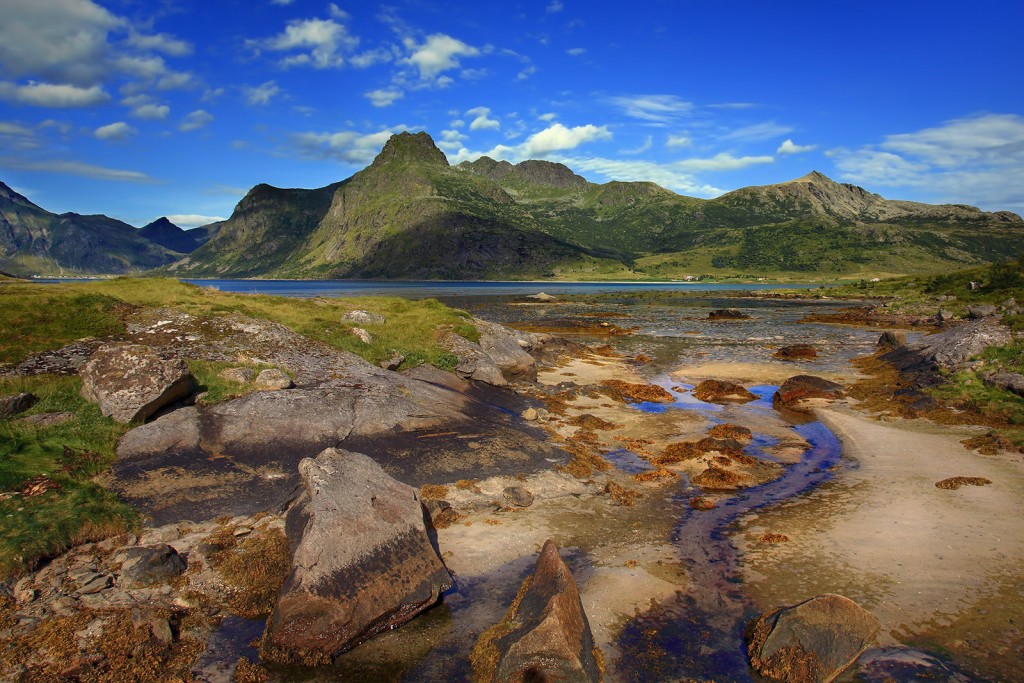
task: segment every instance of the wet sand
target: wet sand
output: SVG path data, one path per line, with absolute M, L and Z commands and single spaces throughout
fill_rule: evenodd
M 856 600 L 879 618 L 881 625 L 880 645 L 901 643 L 942 648 L 979 673 L 1005 680 L 1007 672 L 1018 670 L 1024 617 L 1024 540 L 1019 513 L 1024 505 L 1024 457 L 1017 455 L 984 456 L 965 449 L 960 441 L 978 430 L 942 427 L 923 420 L 877 421 L 841 403 L 814 412 L 841 440 L 845 459 L 852 462 L 827 484 L 805 495 L 746 516 L 732 537 L 740 552 L 742 574 L 746 588 L 761 609 L 792 604 L 821 593 L 838 592 Z M 993 484 L 948 490 L 935 487 L 937 481 L 957 476 L 984 477 Z M 758 541 L 765 533 L 784 534 L 789 541 L 771 544 Z

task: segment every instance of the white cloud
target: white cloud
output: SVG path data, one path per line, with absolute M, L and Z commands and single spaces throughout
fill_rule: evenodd
M 131 115 L 146 120 L 162 120 L 166 119 L 171 109 L 166 105 L 144 104 L 134 108 Z
M 587 48 L 583 47 L 572 47 L 564 52 L 571 57 L 578 57 L 587 54 Z
M 374 107 L 386 107 L 403 98 L 404 94 L 402 91 L 394 89 L 377 89 L 364 94 Z
M 279 63 L 283 66 L 309 66 L 320 69 L 343 66 L 345 59 L 342 53 L 355 50 L 359 43 L 359 39 L 349 34 L 345 26 L 331 19 L 304 19 L 290 21 L 282 33 L 268 39 L 248 42 L 250 46 L 278 52 L 297 52 L 281 59 Z
M 580 173 L 598 173 L 606 179 L 630 182 L 641 181 L 654 182 L 661 186 L 682 194 L 706 197 L 713 197 L 722 194 L 723 190 L 711 185 L 699 182 L 692 174 L 680 171 L 672 166 L 645 161 L 609 159 L 597 157 L 587 158 L 561 157 L 556 159 Z
M 546 11 L 549 13 L 556 13 L 561 12 L 564 8 L 564 4 L 559 0 L 552 0 L 546 7 Z
M 144 51 L 161 52 L 170 56 L 186 56 L 192 54 L 193 48 L 191 44 L 185 41 L 164 33 L 149 35 L 145 35 L 132 30 L 126 42 L 132 47 Z
M 162 57 L 156 56 L 131 56 L 125 55 L 119 57 L 114 60 L 114 65 L 118 70 L 131 75 L 147 79 L 154 79 L 163 75 L 167 72 L 167 67 Z
M 780 124 L 773 121 L 767 121 L 735 129 L 719 136 L 718 139 L 729 141 L 763 141 L 778 137 L 793 132 L 793 127 Z
M 94 132 L 95 137 L 102 140 L 122 140 L 136 133 L 136 130 L 124 122 L 115 122 L 110 124 L 99 127 Z
M 39 141 L 37 140 L 35 131 L 28 127 L 15 122 L 0 121 L 0 146 L 7 149 L 30 150 L 36 149 L 40 147 Z
M 377 64 L 389 62 L 396 58 L 393 51 L 385 48 L 375 48 L 375 49 L 353 54 L 348 59 L 348 64 L 355 68 L 367 68 Z
M 532 76 L 538 70 L 534 65 L 529 65 L 518 73 L 515 80 L 520 81 L 526 80 Z
M 108 33 L 124 26 L 126 22 L 90 0 L 4 0 L 2 8 L 3 19 L 0 23 L 0 66 L 9 77 L 34 77 L 78 85 L 96 85 L 108 70 L 105 61 L 111 50 L 108 40 Z
M 529 156 L 536 155 L 540 156 L 553 151 L 573 149 L 585 143 L 600 140 L 611 140 L 612 134 L 606 126 L 595 126 L 591 124 L 569 128 L 559 123 L 557 123 L 544 130 L 529 136 L 523 144 L 523 151 Z
M 666 141 L 666 146 L 669 148 L 688 147 L 693 143 L 693 139 L 688 134 L 674 135 L 670 134 Z
M 204 110 L 199 109 L 192 112 L 185 116 L 177 128 L 183 132 L 191 132 L 203 128 L 214 120 L 213 116 Z
M 401 126 L 384 129 L 376 133 L 360 134 L 353 131 L 325 132 L 302 132 L 291 135 L 291 142 L 301 155 L 308 158 L 325 159 L 333 159 L 351 165 L 364 165 L 372 161 L 393 134 L 405 128 Z
M 693 103 L 685 101 L 673 95 L 634 95 L 632 96 L 618 96 L 610 98 L 610 102 L 623 110 L 628 116 L 653 123 L 666 123 L 691 113 L 695 107 Z
M 330 3 L 328 6 L 328 13 L 332 18 L 340 20 L 346 20 L 350 18 L 347 12 L 342 9 L 335 3 Z
M 862 184 L 912 188 L 936 202 L 978 205 L 987 210 L 1024 210 L 1024 188 L 1019 179 L 1024 177 L 1024 117 L 1016 114 L 986 114 L 947 121 L 938 126 L 917 131 L 886 136 L 880 144 L 866 146 L 853 150 L 842 148 L 830 150 L 825 154 L 833 159 L 841 179 Z
M 277 86 L 276 81 L 270 80 L 258 86 L 245 86 L 242 88 L 245 99 L 249 105 L 266 105 L 274 98 L 283 93 L 282 89 Z
M 6 157 L 0 159 L 0 165 L 15 169 L 72 175 L 96 179 L 129 182 L 140 182 L 145 183 L 156 182 L 149 176 L 140 172 L 107 168 L 76 161 L 44 160 L 34 160 Z
M 227 220 L 227 217 L 215 216 L 209 216 L 197 214 L 174 214 L 165 216 L 170 222 L 184 229 L 188 229 L 216 222 Z
M 0 82 L 0 98 L 13 100 L 20 103 L 35 106 L 59 108 L 68 108 L 89 107 L 105 103 L 110 100 L 110 96 L 99 86 L 82 87 L 68 84 L 37 83 L 33 82 L 23 86 Z
M 288 6 L 294 3 L 296 0 L 270 0 L 271 4 L 279 6 Z
M 636 148 L 621 150 L 620 153 L 629 155 L 640 154 L 649 151 L 653 146 L 653 136 L 648 135 L 640 146 Z
M 410 54 L 403 62 L 414 66 L 418 71 L 421 80 L 431 80 L 443 72 L 460 67 L 459 57 L 472 57 L 480 55 L 480 50 L 446 34 L 433 34 L 428 36 L 423 44 L 418 44 L 411 38 L 406 38 L 404 43 Z
M 557 114 L 549 112 L 550 113 L 545 113 L 538 116 L 538 119 L 544 121 L 548 122 L 552 121 L 557 118 Z
M 442 150 L 449 150 L 456 153 L 462 147 L 464 142 L 468 137 L 456 130 L 446 129 L 441 132 L 442 139 L 434 143 Z
M 742 169 L 750 166 L 775 162 L 773 156 L 753 156 L 735 157 L 727 153 L 720 153 L 710 158 L 693 158 L 672 162 L 671 167 L 693 172 L 708 171 L 729 171 Z
M 474 117 L 469 126 L 470 131 L 481 130 L 496 130 L 500 129 L 501 125 L 499 121 L 494 119 L 489 118 L 490 108 L 480 106 L 466 111 L 466 115 Z
M 817 145 L 797 145 L 793 143 L 791 139 L 786 139 L 776 150 L 776 154 L 797 154 L 811 151 L 815 149 Z

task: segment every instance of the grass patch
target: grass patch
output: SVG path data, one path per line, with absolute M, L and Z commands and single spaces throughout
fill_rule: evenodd
M 205 392 L 201 402 L 208 405 L 239 397 L 257 390 L 254 381 L 242 382 L 233 381 L 220 376 L 223 371 L 232 368 L 249 368 L 257 375 L 264 369 L 281 369 L 269 364 L 208 361 L 191 359 L 186 362 L 196 382 L 198 392 Z
M 34 353 L 61 347 L 80 338 L 105 336 L 122 332 L 124 328 L 118 316 L 119 308 L 125 304 L 116 297 L 95 292 L 58 290 L 49 285 L 18 285 L 6 284 L 0 287 L 0 364 L 14 364 Z
M 69 412 L 75 417 L 66 423 L 49 426 L 37 426 L 16 420 L 0 420 L 0 515 L 0 577 L 16 575 L 33 568 L 41 559 L 54 556 L 74 545 L 125 532 L 137 523 L 136 514 L 112 493 L 91 481 L 92 477 L 108 468 L 114 459 L 117 440 L 129 428 L 101 415 L 98 408 L 80 397 L 81 381 L 78 377 L 35 376 L 0 380 L 0 395 L 28 391 L 41 399 L 26 415 L 47 412 Z
M 965 370 L 950 375 L 942 385 L 929 391 L 932 396 L 987 418 L 984 423 L 993 426 L 1024 426 L 1024 399 L 1010 392 L 986 385 L 975 372 Z

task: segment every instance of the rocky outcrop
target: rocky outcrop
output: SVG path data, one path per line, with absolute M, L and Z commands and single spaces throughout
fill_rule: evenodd
M 882 355 L 881 359 L 890 363 L 902 372 L 933 372 L 937 370 L 957 371 L 964 368 L 972 357 L 980 354 L 988 347 L 1006 344 L 1012 339 L 1009 329 L 994 318 L 986 318 L 955 327 L 927 337 L 919 342 Z
M 386 323 L 386 318 L 384 315 L 364 310 L 357 309 L 346 313 L 340 318 L 344 321 L 351 322 L 360 325 L 368 324 L 375 325 L 382 325 Z
M 807 344 L 795 344 L 781 347 L 772 357 L 783 360 L 796 360 L 813 359 L 817 357 L 817 351 L 814 346 Z
M 790 683 L 827 683 L 833 680 L 856 660 L 873 642 L 879 630 L 878 620 L 850 599 L 834 594 L 824 594 L 794 606 L 781 608 L 759 617 L 747 630 L 748 653 L 752 667 L 760 674 L 774 680 Z
M 141 587 L 168 580 L 180 575 L 186 570 L 187 564 L 174 548 L 166 544 L 158 544 L 151 546 L 134 547 L 128 550 L 121 568 L 121 582 L 128 587 Z
M 749 319 L 750 316 L 734 308 L 728 308 L 726 309 L 716 309 L 711 311 L 708 315 L 708 320 L 716 321 L 733 320 L 742 320 Z
M 28 392 L 20 392 L 22 393 L 4 396 L 0 396 L 0 419 L 12 417 L 28 410 L 39 400 L 35 395 Z
M 395 628 L 435 603 L 453 582 L 427 537 L 422 509 L 416 490 L 390 477 L 368 456 L 337 449 L 327 449 L 314 459 L 305 459 L 298 465 L 304 491 L 287 515 L 287 529 L 294 549 L 291 571 L 279 596 L 262 645 L 263 657 L 280 662 L 322 663 L 378 633 Z
M 463 379 L 471 379 L 495 386 L 506 386 L 508 382 L 495 362 L 482 349 L 479 344 L 473 342 L 455 333 L 449 333 L 441 339 L 441 345 L 459 359 L 454 372 Z
M 808 375 L 800 375 L 788 378 L 779 388 L 773 396 L 773 407 L 796 409 L 800 403 L 809 399 L 819 398 L 831 400 L 843 397 L 843 387 L 839 384 L 819 377 Z
M 698 400 L 715 403 L 726 402 L 746 402 L 754 400 L 758 397 L 743 386 L 728 381 L 718 380 L 703 380 L 695 387 L 693 394 Z
M 535 382 L 537 377 L 536 361 L 525 349 L 530 348 L 531 342 L 526 335 L 501 325 L 475 318 L 473 322 L 480 334 L 479 346 L 482 350 L 500 370 L 504 378 L 510 381 L 518 381 Z
M 183 360 L 161 358 L 148 347 L 135 344 L 117 344 L 100 347 L 79 371 L 83 381 L 81 393 L 85 399 L 98 404 L 103 414 L 117 421 L 126 423 L 146 419 L 163 407 L 187 397 L 193 389 L 193 378 Z
M 983 380 L 986 385 L 1014 393 L 1014 394 L 1024 397 L 1024 375 L 1016 373 L 994 373 L 989 375 L 984 376 Z
M 561 558 L 554 542 L 548 539 L 544 544 L 533 573 L 523 584 L 515 600 L 502 621 L 481 635 L 472 653 L 473 681 L 478 682 L 559 681 L 569 683 L 593 682 L 602 680 L 602 666 L 573 576 Z
M 876 346 L 881 349 L 894 349 L 906 345 L 907 339 L 905 333 L 898 331 L 889 330 L 882 333 L 877 341 Z

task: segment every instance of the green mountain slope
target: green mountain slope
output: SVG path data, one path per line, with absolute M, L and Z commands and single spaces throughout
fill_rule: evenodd
M 181 254 L 149 241 L 130 225 L 103 215 L 85 216 L 73 213 L 56 215 L 36 205 L 0 182 L 0 269 L 18 275 L 47 274 L 117 274 L 137 272 L 161 266 L 180 258 Z

